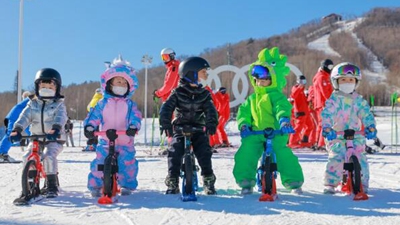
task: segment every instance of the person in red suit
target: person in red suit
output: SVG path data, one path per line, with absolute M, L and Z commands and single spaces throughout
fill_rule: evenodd
M 154 104 L 158 104 L 160 98 L 162 103 L 164 103 L 168 98 L 173 90 L 178 86 L 179 80 L 180 78 L 178 73 L 179 67 L 180 62 L 176 59 L 175 58 L 176 54 L 174 50 L 170 48 L 166 48 L 162 49 L 160 54 L 163 61 L 167 70 L 165 74 L 163 86 L 153 92 L 153 96 Z M 165 150 L 161 152 L 160 151 L 160 155 L 166 155 L 169 151 Z M 168 143 L 171 143 L 172 139 L 173 138 L 168 138 Z
M 293 105 L 293 111 L 295 120 L 294 125 L 295 134 L 290 135 L 289 142 L 289 148 L 300 148 L 311 147 L 311 144 L 309 142 L 309 138 L 312 128 L 312 122 L 310 116 L 307 100 L 304 90 L 305 90 L 306 81 L 306 77 L 304 75 L 300 75 L 297 80 L 297 84 L 292 87 L 290 97 L 294 100 Z
M 164 81 L 163 86 L 158 89 L 154 91 L 154 100 L 157 104 L 159 97 L 163 103 L 164 102 L 165 102 L 171 93 L 171 91 L 177 87 L 178 86 L 179 78 L 178 71 L 180 62 L 176 59 L 175 58 L 176 54 L 174 50 L 170 48 L 164 48 L 161 52 L 161 57 L 167 69 L 164 79 Z
M 306 93 L 307 100 L 310 114 L 310 116 L 312 123 L 312 128 L 311 132 L 309 136 L 309 142 L 312 146 L 312 147 L 315 151 L 317 147 L 317 134 L 316 130 L 317 124 L 317 116 L 316 116 L 313 104 L 314 96 L 313 90 L 313 86 L 310 86 Z
M 219 146 L 223 147 L 227 147 L 231 146 L 228 140 L 228 138 L 224 128 L 230 117 L 230 104 L 229 106 L 230 101 L 230 97 L 228 93 L 226 91 L 228 90 L 224 87 L 220 87 L 218 91 L 216 92 L 215 97 L 217 102 L 218 102 L 217 106 L 217 110 L 219 115 L 219 123 L 217 127 L 217 131 L 216 135 L 219 143 L 223 143 Z
M 325 144 L 324 139 L 322 136 L 321 120 L 322 120 L 321 116 L 321 112 L 325 105 L 326 100 L 330 97 L 333 91 L 332 85 L 330 81 L 330 74 L 333 67 L 333 63 L 331 59 L 326 59 L 321 62 L 321 65 L 313 79 L 313 83 L 314 101 L 313 103 L 317 118 L 318 123 L 317 128 L 317 133 L 318 137 L 317 144 L 317 150 L 325 150 Z

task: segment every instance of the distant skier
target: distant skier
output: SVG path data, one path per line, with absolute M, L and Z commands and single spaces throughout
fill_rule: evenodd
M 230 101 L 230 97 L 225 87 L 220 87 L 218 91 L 215 95 L 216 101 L 217 101 L 217 105 L 216 105 L 219 116 L 219 122 L 216 135 L 218 140 L 218 143 L 221 143 L 219 147 L 227 147 L 231 146 L 230 141 L 229 143 L 228 137 L 225 131 L 225 126 L 228 121 L 230 118 L 230 104 L 229 106 Z

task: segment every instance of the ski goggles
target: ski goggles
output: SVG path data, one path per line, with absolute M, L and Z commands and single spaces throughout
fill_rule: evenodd
M 338 75 L 353 75 L 355 77 L 361 77 L 360 69 L 356 66 L 355 65 L 347 64 L 348 65 L 344 65 L 338 68 Z
M 169 62 L 171 59 L 170 54 L 162 54 L 161 57 L 164 62 Z
M 252 70 L 251 75 L 257 79 L 271 79 L 271 75 L 269 69 L 266 67 L 259 65 L 255 65 Z

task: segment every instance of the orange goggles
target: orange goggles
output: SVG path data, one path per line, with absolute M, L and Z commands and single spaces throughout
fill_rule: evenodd
M 161 57 L 164 62 L 169 62 L 171 60 L 170 55 L 171 54 L 162 54 Z

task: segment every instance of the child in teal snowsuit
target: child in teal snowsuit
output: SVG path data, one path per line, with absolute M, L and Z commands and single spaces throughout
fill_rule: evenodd
M 335 90 L 326 102 L 325 107 L 321 113 L 322 121 L 322 134 L 327 140 L 326 145 L 329 153 L 324 178 L 324 185 L 327 187 L 323 190 L 325 194 L 331 194 L 335 193 L 335 189 L 339 184 L 342 178 L 343 172 L 343 162 L 350 152 L 346 150 L 345 143 L 346 141 L 342 139 L 337 139 L 336 131 L 343 131 L 347 129 L 352 129 L 359 132 L 364 124 L 365 128 L 365 137 L 372 139 L 376 138 L 377 132 L 375 126 L 375 119 L 366 100 L 362 96 L 355 92 L 361 80 L 361 75 L 360 70 L 356 65 L 346 62 L 339 64 L 333 68 L 331 75 L 331 81 Z M 360 162 L 362 176 L 361 180 L 364 192 L 368 193 L 369 173 L 369 169 L 366 155 L 364 151 L 366 142 L 365 138 L 357 134 L 353 142 L 355 152 Z
M 297 157 L 293 153 L 291 149 L 286 146 L 288 139 L 288 135 L 293 129 L 290 124 L 291 112 L 292 106 L 282 92 L 283 88 L 286 84 L 285 76 L 291 71 L 285 64 L 287 60 L 287 56 L 279 54 L 279 48 L 275 47 L 269 50 L 264 48 L 259 54 L 257 61 L 251 65 L 248 75 L 255 92 L 249 96 L 246 100 L 239 108 L 237 118 L 238 126 L 242 133 L 245 132 L 263 130 L 267 128 L 272 128 L 276 130 L 280 129 L 285 135 L 276 135 L 272 141 L 273 148 L 276 155 L 278 170 L 283 186 L 288 189 L 295 189 L 301 192 L 301 187 L 304 181 L 303 173 Z M 242 189 L 242 194 L 247 194 L 251 193 L 256 183 L 256 174 L 258 162 L 264 151 L 265 137 L 262 135 L 251 135 L 241 139 L 242 144 L 235 155 L 235 163 L 233 172 L 236 182 Z

